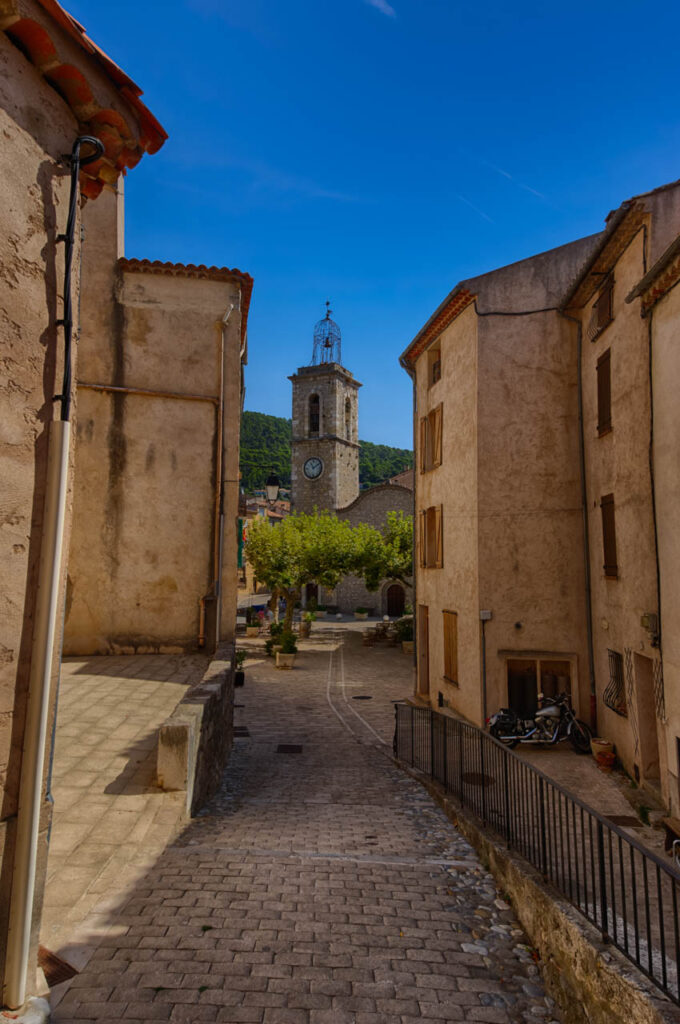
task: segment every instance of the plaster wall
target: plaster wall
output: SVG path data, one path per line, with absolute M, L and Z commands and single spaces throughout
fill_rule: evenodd
M 416 513 L 431 506 L 443 504 L 443 568 L 421 568 L 419 532 L 416 528 L 417 615 L 421 615 L 420 606 L 428 607 L 429 637 L 429 697 L 434 707 L 439 691 L 454 711 L 477 723 L 481 716 L 478 529 L 478 418 L 477 397 L 478 381 L 477 318 L 473 307 L 468 307 L 441 335 L 441 380 L 428 387 L 427 354 L 421 355 L 416 364 L 416 390 L 417 420 L 443 401 L 442 438 L 442 466 L 420 474 L 419 432 L 416 428 L 415 476 L 416 490 L 415 503 Z M 444 680 L 443 610 L 458 612 L 458 688 Z M 427 685 L 421 677 L 418 683 L 419 692 L 425 697 Z
M 660 569 L 661 606 L 666 723 L 660 732 L 669 774 L 663 780 L 664 796 L 675 816 L 680 816 L 680 571 L 680 474 L 678 470 L 678 453 L 680 449 L 680 408 L 678 402 L 680 391 L 680 353 L 678 347 L 678 326 L 680 322 L 680 285 L 676 285 L 652 310 L 653 352 L 654 435 L 654 462 Z
M 85 253 L 93 245 L 83 276 L 83 356 L 80 375 L 74 532 L 70 555 L 65 650 L 68 654 L 187 650 L 197 646 L 199 626 L 199 600 L 211 591 L 216 571 L 216 508 L 220 446 L 224 444 L 221 475 L 224 487 L 222 564 L 225 575 L 222 595 L 223 613 L 212 601 L 208 614 L 221 616 L 221 629 L 233 635 L 236 599 L 236 521 L 238 437 L 240 410 L 240 292 L 238 282 L 197 278 L 179 270 L 169 273 L 139 272 L 117 262 L 119 205 L 111 194 L 87 226 Z M 221 373 L 225 372 L 223 438 L 218 437 Z M 221 316 L 233 303 L 234 309 L 227 328 L 222 368 Z M 152 395 L 99 390 L 108 386 L 152 391 Z
M 82 129 L 67 102 L 4 33 L 0 32 L 0 337 L 0 561 L 3 571 L 0 592 L 0 994 L 3 990 L 18 795 L 31 660 L 39 558 L 41 554 L 49 427 L 58 414 L 53 397 L 61 391 L 63 364 L 63 332 L 56 324 L 62 314 L 64 247 L 56 237 L 66 229 L 71 170 L 63 158 Z M 93 114 L 98 104 L 124 116 L 133 137 L 138 125 L 108 77 L 37 3 L 21 0 L 21 16 L 43 27 L 61 62 L 85 77 L 93 97 L 88 111 Z M 47 836 L 52 806 L 45 801 L 41 809 L 31 940 L 30 964 L 35 964 L 47 857 Z M 76 219 L 73 256 L 72 298 L 76 319 L 72 348 L 73 370 L 77 371 L 80 244 L 80 208 Z M 64 540 L 67 551 L 71 525 L 73 490 L 69 482 Z M 2 28 L 11 33 L 16 18 L 12 4 L 2 11 Z M 61 636 L 56 639 L 52 680 L 57 677 Z M 28 993 L 35 992 L 33 976 L 29 970 Z M 63 558 L 62 583 L 66 583 L 66 562 Z M 73 456 L 71 452 L 70 481 L 73 475 Z M 55 712 L 51 697 L 50 718 Z
M 583 535 L 578 440 L 576 335 L 574 327 L 552 310 L 525 316 L 479 318 L 479 432 L 478 465 L 480 607 L 492 611 L 493 617 L 486 625 L 487 665 L 487 715 L 508 704 L 507 657 L 535 659 L 537 655 L 570 662 L 572 700 L 580 718 L 589 715 L 583 558 L 574 555 L 582 550 Z
M 598 704 L 598 732 L 615 742 L 618 753 L 629 772 L 645 775 L 639 740 L 641 725 L 638 701 L 643 701 L 643 710 L 653 708 L 654 695 L 648 681 L 636 677 L 636 654 L 656 662 L 658 655 L 640 621 L 642 614 L 657 611 L 656 570 L 649 462 L 650 421 L 649 364 L 647 325 L 640 315 L 640 299 L 628 304 L 625 298 L 644 274 L 644 232 L 640 230 L 614 265 L 613 320 L 591 343 L 586 334 L 595 295 L 579 313 L 583 324 L 583 395 L 587 496 L 591 560 L 592 617 Z M 603 693 L 610 679 L 608 649 L 625 656 L 628 716 L 624 718 L 603 704 Z M 605 579 L 600 497 L 612 493 L 614 497 L 618 579 Z M 611 349 L 611 431 L 598 437 L 597 384 L 597 360 L 607 349 Z M 664 774 L 665 756 L 659 770 Z

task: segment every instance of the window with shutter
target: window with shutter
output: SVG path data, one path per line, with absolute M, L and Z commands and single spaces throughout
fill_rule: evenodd
M 435 516 L 435 557 L 434 568 L 443 568 L 443 507 L 440 505 L 434 508 Z
M 454 685 L 458 686 L 458 649 L 457 626 L 457 613 L 445 610 L 443 614 L 444 663 L 444 675 L 446 680 Z
M 597 360 L 597 391 L 598 413 L 598 435 L 602 435 L 611 430 L 611 350 L 609 349 Z
M 618 578 L 617 553 L 616 542 L 614 497 L 612 493 L 602 497 L 600 502 L 602 521 L 604 564 L 604 573 L 606 578 Z
M 428 387 L 431 387 L 441 379 L 441 346 L 437 345 L 428 351 Z
M 427 551 L 426 532 L 427 510 L 422 510 L 419 516 L 419 559 L 421 567 L 427 567 Z
M 613 277 L 609 277 L 601 288 L 599 295 L 592 307 L 591 316 L 587 332 L 587 335 L 592 342 L 608 325 L 613 319 L 613 293 L 614 281 Z
M 442 464 L 442 428 L 443 406 L 441 402 L 437 407 L 430 415 L 432 419 L 433 451 L 432 465 L 434 469 Z
M 428 463 L 428 417 L 422 417 L 420 421 L 420 472 L 423 473 L 429 468 Z

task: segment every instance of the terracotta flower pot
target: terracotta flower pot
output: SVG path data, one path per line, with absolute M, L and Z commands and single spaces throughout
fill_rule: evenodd
M 296 656 L 295 654 L 284 654 L 279 651 L 276 654 L 276 667 L 280 669 L 292 669 L 294 665 Z
M 413 654 L 414 650 L 414 641 L 402 641 L 402 652 L 405 654 Z
M 259 626 L 255 626 L 247 625 L 246 628 L 246 637 L 257 637 L 259 634 Z

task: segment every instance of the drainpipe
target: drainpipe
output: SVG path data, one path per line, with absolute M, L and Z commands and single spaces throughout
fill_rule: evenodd
M 219 353 L 219 397 L 217 405 L 215 487 L 213 523 L 213 551 L 212 555 L 213 581 L 210 591 L 199 599 L 199 622 L 198 645 L 199 649 L 204 648 L 206 643 L 206 605 L 209 600 L 215 600 L 215 646 L 220 640 L 220 613 L 219 604 L 221 588 L 221 563 L 223 544 L 224 521 L 222 475 L 223 453 L 224 382 L 224 360 L 227 326 L 235 305 L 231 303 L 221 320 L 217 322 L 217 327 L 220 332 Z
M 594 658 L 592 615 L 591 572 L 588 515 L 587 483 L 586 476 L 584 425 L 582 383 L 582 326 L 580 320 L 567 314 L 563 308 L 558 313 L 565 319 L 577 325 L 577 390 L 579 437 L 579 461 L 583 530 L 584 546 L 584 567 L 588 660 L 590 691 L 590 726 L 594 734 L 597 735 L 597 697 Z
M 412 587 L 413 595 L 413 617 L 414 627 L 417 626 L 418 615 L 417 592 L 416 543 L 416 494 L 417 476 L 415 458 L 417 434 L 417 395 L 415 370 L 402 356 L 400 363 L 412 380 L 412 410 L 413 432 L 414 472 L 413 503 L 414 501 L 412 529 L 413 571 L 412 575 L 413 583 Z M 417 647 L 417 636 L 414 628 L 414 637 L 415 641 L 413 649 L 413 665 L 416 681 L 416 695 L 418 692 L 417 663 L 418 654 Z
M 25 1003 L 35 888 L 47 729 L 50 706 L 51 677 L 57 639 L 58 612 L 61 595 L 61 567 L 67 495 L 72 381 L 71 358 L 73 315 L 71 292 L 72 265 L 79 193 L 79 173 L 81 166 L 99 159 L 105 149 L 99 140 L 88 135 L 76 138 L 70 157 L 71 183 L 67 231 L 56 240 L 65 242 L 63 320 L 57 322 L 64 328 L 64 362 L 61 394 L 54 398 L 60 402 L 60 418 L 49 424 L 47 477 L 43 513 L 43 533 L 40 556 L 25 729 L 23 743 L 16 836 L 10 904 L 4 999 L 7 1006 L 16 1009 Z M 80 150 L 83 144 L 94 146 L 94 153 L 81 159 Z

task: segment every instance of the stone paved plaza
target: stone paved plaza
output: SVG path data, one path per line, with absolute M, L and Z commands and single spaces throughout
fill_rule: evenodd
M 150 867 L 182 824 L 184 794 L 161 792 L 155 785 L 156 730 L 192 685 L 200 680 L 209 662 L 205 655 L 185 656 L 145 655 L 109 657 L 69 658 L 62 665 L 52 781 L 54 808 L 49 850 L 47 883 L 41 929 L 41 943 L 77 967 L 87 960 L 97 936 L 110 928 L 109 909 L 111 899 Z
M 394 701 L 410 691 L 409 663 L 397 648 L 362 648 L 358 632 L 328 624 L 303 648 L 294 671 L 279 671 L 255 649 L 246 667 L 246 686 L 236 691 L 236 722 L 250 733 L 238 739 L 220 793 L 165 851 L 109 917 L 109 931 L 54 1011 L 54 1022 L 206 1021 L 278 1024 L 371 1024 L 458 1021 L 498 1024 L 560 1019 L 543 991 L 537 967 L 516 920 L 472 850 L 417 783 L 400 772 L 389 758 Z

